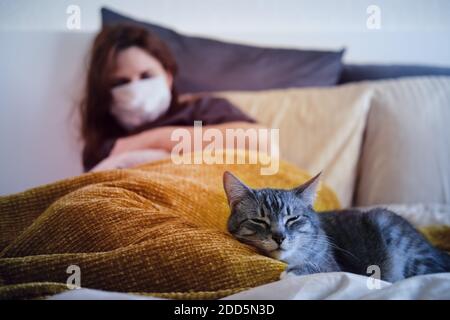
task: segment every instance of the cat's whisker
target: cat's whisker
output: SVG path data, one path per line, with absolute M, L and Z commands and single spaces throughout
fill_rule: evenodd
M 324 212 L 317 214 L 312 207 L 314 200 L 318 181 L 317 176 L 296 188 L 288 190 L 278 189 L 252 189 L 230 174 L 224 174 L 224 186 L 232 211 L 228 223 L 229 231 L 240 241 L 251 245 L 263 253 L 288 263 L 288 269 L 297 274 L 307 274 L 321 272 L 346 271 L 366 275 L 367 265 L 378 265 L 381 270 L 381 280 L 392 282 L 416 275 L 450 271 L 450 256 L 434 247 L 408 222 L 394 213 L 385 209 L 377 208 L 367 211 L 352 209 Z
M 313 240 L 320 242 L 318 243 L 323 243 L 330 246 L 347 254 L 360 261 L 360 259 L 354 255 L 354 254 L 349 251 L 342 248 L 338 246 L 334 243 L 330 241 L 331 239 L 331 238 L 325 235 L 320 235 L 322 236 L 317 236 L 317 238 Z M 324 238 L 326 239 L 322 239 L 322 237 Z M 314 237 L 313 235 L 312 237 Z

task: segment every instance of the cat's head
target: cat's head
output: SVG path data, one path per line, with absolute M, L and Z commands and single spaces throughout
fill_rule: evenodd
M 314 202 L 320 173 L 305 183 L 295 188 L 287 190 L 281 189 L 252 189 L 230 173 L 225 171 L 223 178 L 223 182 L 231 212 L 228 222 L 228 231 L 241 242 L 254 246 L 265 254 L 274 258 L 282 260 L 287 257 L 304 244 L 306 245 L 319 230 L 319 221 L 312 207 Z

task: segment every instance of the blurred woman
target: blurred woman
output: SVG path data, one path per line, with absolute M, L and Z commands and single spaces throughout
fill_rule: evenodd
M 177 65 L 172 54 L 164 42 L 144 28 L 131 25 L 118 25 L 111 27 L 105 27 L 97 36 L 93 45 L 87 77 L 85 95 L 80 107 L 81 115 L 81 133 L 84 141 L 83 158 L 84 171 L 88 171 L 96 166 L 105 168 L 129 166 L 168 155 L 176 143 L 169 138 L 173 130 L 180 127 L 193 130 L 194 120 L 202 121 L 203 129 L 214 128 L 224 131 L 228 128 L 261 128 L 255 121 L 224 99 L 206 96 L 180 101 L 174 83 L 177 72 Z M 131 163 L 118 165 L 118 161 L 113 165 L 105 159 L 118 159 L 123 155 L 145 150 L 153 150 L 153 156 L 145 156 Z M 102 161 L 108 164 L 98 165 Z

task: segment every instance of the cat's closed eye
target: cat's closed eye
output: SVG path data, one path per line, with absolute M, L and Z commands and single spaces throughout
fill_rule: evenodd
M 250 221 L 259 225 L 263 226 L 267 228 L 270 228 L 270 226 L 266 221 L 261 219 L 254 218 L 249 220 Z
M 301 221 L 300 218 L 302 216 L 298 215 L 293 217 L 292 217 L 288 219 L 287 220 L 285 224 L 287 225 L 285 226 L 293 226 L 294 224 L 297 225 L 305 223 Z
M 244 236 L 252 236 L 256 234 L 256 231 L 245 227 L 244 227 L 240 229 L 239 234 L 239 235 Z

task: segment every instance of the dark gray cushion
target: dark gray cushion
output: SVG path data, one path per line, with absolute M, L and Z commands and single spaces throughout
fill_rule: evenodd
M 359 65 L 355 64 L 349 64 L 344 66 L 339 84 L 367 80 L 372 80 L 391 79 L 404 77 L 419 76 L 444 75 L 450 75 L 450 68 L 448 67 L 425 66 L 417 65 L 377 65 L 363 64 Z
M 122 23 L 129 23 L 138 24 L 147 28 L 158 35 L 172 50 L 179 66 L 179 74 L 175 82 L 177 88 L 180 93 L 232 90 L 262 90 L 279 88 L 335 85 L 339 80 L 342 68 L 342 56 L 345 50 L 337 51 L 321 51 L 290 49 L 267 48 L 230 43 L 205 38 L 186 36 L 167 28 L 145 22 L 140 22 L 102 7 L 101 13 L 103 25 L 112 25 Z

